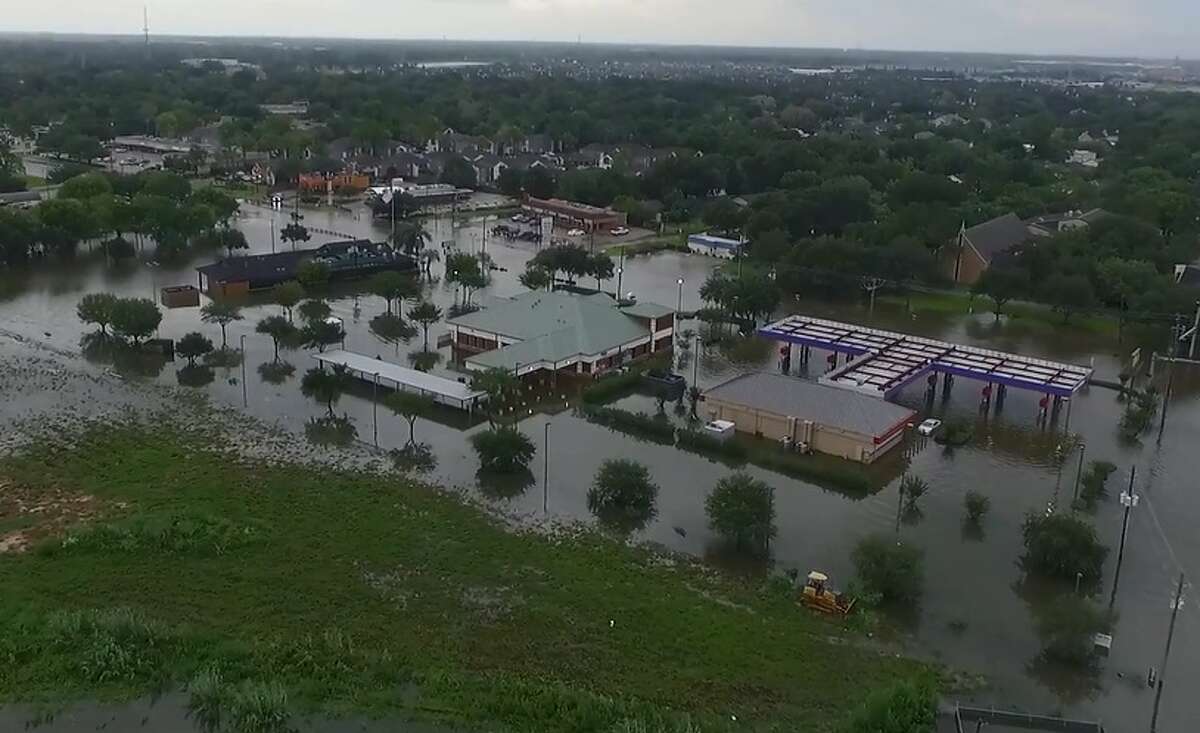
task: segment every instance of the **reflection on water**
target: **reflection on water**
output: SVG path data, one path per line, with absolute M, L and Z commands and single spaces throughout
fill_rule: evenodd
M 427 473 L 436 469 L 437 465 L 437 459 L 432 447 L 426 443 L 418 443 L 410 442 L 401 448 L 391 450 L 389 454 L 396 469 L 402 472 L 408 472 Z
M 281 360 L 281 361 L 264 362 L 257 367 L 257 371 L 263 381 L 269 384 L 278 386 L 284 383 L 294 375 L 296 367 L 290 363 Z
M 507 473 L 479 470 L 476 474 L 476 483 L 482 495 L 489 499 L 500 501 L 511 501 L 521 496 L 534 485 L 536 480 L 532 472 L 527 468 L 516 472 Z
M 177 370 L 176 375 L 178 383 L 182 386 L 196 388 L 206 386 L 214 381 L 215 377 L 215 373 L 213 369 L 206 365 L 188 365 Z
M 358 437 L 358 432 L 352 420 L 347 416 L 326 415 L 322 417 L 312 417 L 305 425 L 305 435 L 309 442 L 315 445 L 331 447 L 347 447 Z

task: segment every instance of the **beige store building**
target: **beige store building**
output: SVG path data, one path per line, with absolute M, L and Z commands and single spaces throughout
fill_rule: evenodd
M 870 464 L 902 441 L 906 427 L 917 414 L 911 409 L 856 392 L 783 375 L 767 373 L 751 373 L 736 377 L 709 390 L 702 396 L 704 413 L 710 418 L 734 422 L 737 431 L 779 441 L 787 439 L 797 447 Z

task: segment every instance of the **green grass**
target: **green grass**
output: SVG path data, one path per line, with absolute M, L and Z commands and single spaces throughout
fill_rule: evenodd
M 106 529 L 75 530 L 75 536 L 103 538 L 52 551 L 0 556 L 0 701 L 125 697 L 170 687 L 190 689 L 193 708 L 255 730 L 273 730 L 281 707 L 412 716 L 471 727 L 517 731 L 724 730 L 731 714 L 741 729 L 833 730 L 865 691 L 926 676 L 926 667 L 860 646 L 855 635 L 798 607 L 790 594 L 719 577 L 691 565 L 654 563 L 646 552 L 588 532 L 568 540 L 507 531 L 473 507 L 402 479 L 306 466 L 269 467 L 240 460 L 165 428 L 110 424 L 87 431 L 68 448 L 52 446 L 0 463 L 3 480 L 33 491 L 58 489 L 92 495 L 117 517 L 104 519 Z
M 1062 317 L 1049 306 L 1030 302 L 1010 302 L 1004 306 L 1003 313 L 1006 318 L 1020 321 L 1031 326 L 1048 329 L 1070 328 L 1102 335 L 1117 335 L 1118 323 L 1115 318 L 1103 312 L 1073 315 L 1064 325 Z M 991 315 L 992 300 L 981 296 L 973 296 L 969 291 L 913 292 L 910 297 L 892 294 L 879 296 L 878 302 L 904 307 L 906 301 L 914 313 L 964 314 L 972 310 L 978 314 Z
M 26 186 L 30 189 L 43 187 L 47 185 L 47 179 L 38 176 L 26 175 L 25 178 Z

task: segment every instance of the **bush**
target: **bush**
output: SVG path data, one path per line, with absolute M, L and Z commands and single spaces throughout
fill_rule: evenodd
M 1026 570 L 1054 578 L 1073 581 L 1079 573 L 1088 581 L 1095 582 L 1100 579 L 1108 549 L 1099 542 L 1094 527 L 1077 517 L 1061 513 L 1047 515 L 1030 512 L 1022 525 L 1026 552 L 1021 561 Z
M 751 452 L 750 463 L 790 476 L 832 488 L 859 497 L 866 496 L 875 490 L 876 486 L 861 467 L 847 462 L 834 462 L 780 450 L 772 446 L 772 450 Z
M 472 436 L 471 441 L 481 463 L 481 471 L 497 473 L 515 473 L 525 470 L 536 452 L 535 446 L 527 436 L 513 428 L 497 427 Z
M 928 492 L 929 484 L 923 479 L 917 476 L 909 475 L 905 475 L 902 479 L 900 485 L 900 491 L 906 502 L 909 509 L 915 509 L 920 498 Z
M 1122 416 L 1120 424 L 1120 435 L 1128 441 L 1136 441 L 1143 432 L 1149 427 L 1153 417 L 1157 411 L 1159 396 L 1157 390 L 1151 386 L 1143 391 L 1129 390 L 1126 410 Z
M 190 332 L 181 337 L 176 345 L 176 353 L 188 360 L 189 366 L 194 366 L 196 358 L 201 357 L 213 351 L 213 344 L 211 340 L 198 332 Z
M 1094 652 L 1093 636 L 1098 633 L 1107 633 L 1112 625 L 1112 618 L 1104 609 L 1089 600 L 1073 595 L 1065 595 L 1056 599 L 1037 618 L 1037 630 L 1042 643 L 1042 655 L 1047 660 L 1067 665 L 1084 666 L 1092 660 Z
M 734 543 L 739 548 L 744 548 L 765 552 L 777 531 L 774 525 L 775 512 L 773 500 L 774 490 L 771 486 L 744 473 L 739 473 L 720 480 L 706 499 L 705 506 L 710 528 Z
M 583 414 L 590 421 L 614 429 L 640 436 L 665 445 L 673 444 L 675 439 L 675 428 L 668 420 L 648 415 L 640 412 L 636 413 L 617 408 L 584 405 Z
M 865 538 L 858 543 L 852 555 L 860 585 L 868 593 L 877 595 L 884 603 L 914 603 L 921 597 L 923 578 L 923 552 L 916 547 L 898 544 L 890 537 L 879 533 Z
M 1116 468 L 1115 464 L 1105 461 L 1093 461 L 1089 465 L 1087 470 L 1080 479 L 1081 486 L 1077 503 L 1078 508 L 1093 510 L 1098 500 L 1107 495 L 1107 481 Z
M 970 442 L 974 435 L 974 427 L 969 421 L 961 419 L 953 419 L 947 421 L 936 435 L 934 439 L 937 444 L 956 447 L 965 445 Z
M 979 525 L 990 508 L 990 499 L 986 496 L 978 492 L 972 491 L 968 491 L 965 496 L 964 503 L 967 522 L 974 525 Z
M 587 507 L 604 524 L 626 530 L 639 529 L 657 514 L 656 501 L 659 488 L 651 479 L 648 468 L 631 460 L 617 459 L 605 461 L 601 466 L 587 495 Z
M 842 728 L 843 733 L 928 733 L 934 729 L 937 709 L 936 696 L 931 686 L 922 683 L 904 682 L 889 688 L 873 692 L 854 712 L 849 720 Z
M 634 370 L 605 376 L 595 381 L 581 392 L 581 399 L 585 404 L 598 405 L 609 401 L 624 393 L 634 389 L 641 383 L 641 375 Z

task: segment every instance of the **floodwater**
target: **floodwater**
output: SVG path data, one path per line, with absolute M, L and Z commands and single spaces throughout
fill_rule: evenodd
M 948 450 L 921 439 L 873 470 L 889 480 L 882 490 L 865 498 L 846 495 L 752 466 L 747 470 L 776 487 L 777 537 L 771 550 L 774 570 L 826 570 L 842 586 L 854 575 L 849 554 L 861 536 L 883 531 L 924 549 L 926 574 L 921 605 L 898 620 L 904 651 L 986 678 L 987 688 L 960 696 L 964 702 L 1103 720 L 1110 730 L 1134 730 L 1148 724 L 1154 694 L 1144 685 L 1148 667 L 1161 665 L 1173 590 L 1179 571 L 1200 572 L 1200 501 L 1194 481 L 1200 470 L 1200 375 L 1180 367 L 1162 442 L 1151 432 L 1140 445 L 1126 445 L 1116 435 L 1122 407 L 1115 392 L 1095 386 L 1078 396 L 1050 427 L 1036 425 L 1037 396 L 1011 389 L 1002 411 L 980 421 L 973 444 Z M 553 409 L 526 416 L 520 426 L 541 449 L 548 435 L 548 475 L 540 451 L 525 481 L 501 486 L 479 482 L 467 436 L 487 426 L 447 410 L 417 422 L 416 439 L 429 445 L 436 466 L 422 476 L 482 498 L 497 510 L 520 519 L 591 520 L 585 500 L 591 479 L 602 460 L 622 456 L 646 463 L 660 487 L 656 516 L 631 537 L 704 558 L 733 572 L 768 572 L 767 565 L 729 556 L 707 527 L 703 499 L 713 484 L 734 469 L 694 455 L 609 431 L 575 416 L 572 396 L 564 390 Z M 1119 466 L 1095 515 L 1096 528 L 1112 550 L 1096 595 L 1108 602 L 1123 511 L 1116 498 L 1135 465 L 1141 502 L 1132 512 L 1115 609 L 1119 614 L 1111 655 L 1093 677 L 1066 673 L 1039 665 L 1034 617 L 1056 590 L 1025 584 L 1019 565 L 1022 519 L 1027 512 L 1069 506 L 1081 442 L 1088 459 L 1108 459 Z M 63 351 L 79 352 L 82 327 L 73 314 L 80 295 L 97 290 L 152 298 L 161 286 L 196 282 L 193 266 L 213 260 L 211 254 L 181 265 L 133 265 L 117 272 L 86 256 L 70 267 L 0 280 L 0 352 L 11 347 L 5 333 Z M 806 301 L 786 304 L 792 310 L 1095 366 L 1098 377 L 1115 381 L 1121 358 L 1138 341 L 1162 344 L 1162 334 L 1129 332 L 1120 347 L 1115 339 L 1014 321 L 995 322 L 987 312 L 912 316 L 904 308 L 879 306 L 873 315 L 860 306 Z M 252 302 L 228 332 L 231 346 L 246 336 L 245 383 L 241 366 L 217 369 L 203 389 L 216 403 L 242 407 L 244 386 L 247 413 L 303 436 L 305 423 L 325 409 L 300 395 L 299 376 L 314 364 L 308 352 L 284 353 L 296 371 L 278 385 L 263 380 L 257 367 L 271 360 L 271 342 L 253 331 L 255 321 L 280 309 Z M 715 264 L 707 258 L 671 252 L 626 259 L 620 290 L 687 310 L 700 306 L 698 289 Z M 477 303 L 522 291 L 517 278 L 536 245 L 484 238 L 482 221 L 429 220 L 431 240 L 474 252 L 484 247 L 497 266 L 491 286 L 473 296 Z M 1189 598 L 1179 614 L 1160 716 L 1162 730 L 1187 730 L 1195 718 L 1186 699 L 1200 668 L 1200 606 Z M 330 305 L 347 324 L 346 348 L 407 364 L 408 355 L 421 350 L 421 336 L 397 345 L 374 336 L 367 324 L 385 305 L 372 295 L 339 294 Z M 344 396 L 336 409 L 353 421 L 359 440 L 386 449 L 401 447 L 408 438 L 407 424 L 384 409 L 374 410 L 369 387 Z M 362 210 L 306 211 L 305 224 L 317 231 L 308 247 L 346 235 L 382 237 L 387 233 Z M 772 348 L 748 349 L 742 361 L 705 347 L 696 366 L 702 388 L 747 369 L 775 369 Z M 289 213 L 246 205 L 240 223 L 255 252 L 270 251 L 272 219 L 278 232 Z M 978 417 L 979 384 L 959 379 L 947 401 L 939 391 L 929 414 Z M 918 516 L 898 516 L 898 477 L 907 470 L 931 484 Z M 218 341 L 219 329 L 199 323 L 197 309 L 166 310 L 160 334 L 170 338 L 198 329 Z M 981 536 L 963 530 L 963 494 L 978 490 L 992 499 Z M 459 298 L 453 288 L 435 281 L 427 295 L 445 309 Z M 141 377 L 175 385 L 180 364 L 168 364 Z M 900 394 L 900 401 L 926 411 L 922 383 Z M 654 400 L 634 394 L 618 404 L 652 413 Z M 28 410 L 42 398 L 24 394 L 10 409 Z M 435 372 L 450 374 L 446 349 Z M 440 323 L 430 330 L 431 345 L 445 329 Z M 819 369 L 825 355 L 817 353 L 810 368 Z M 690 361 L 679 370 L 690 377 Z

